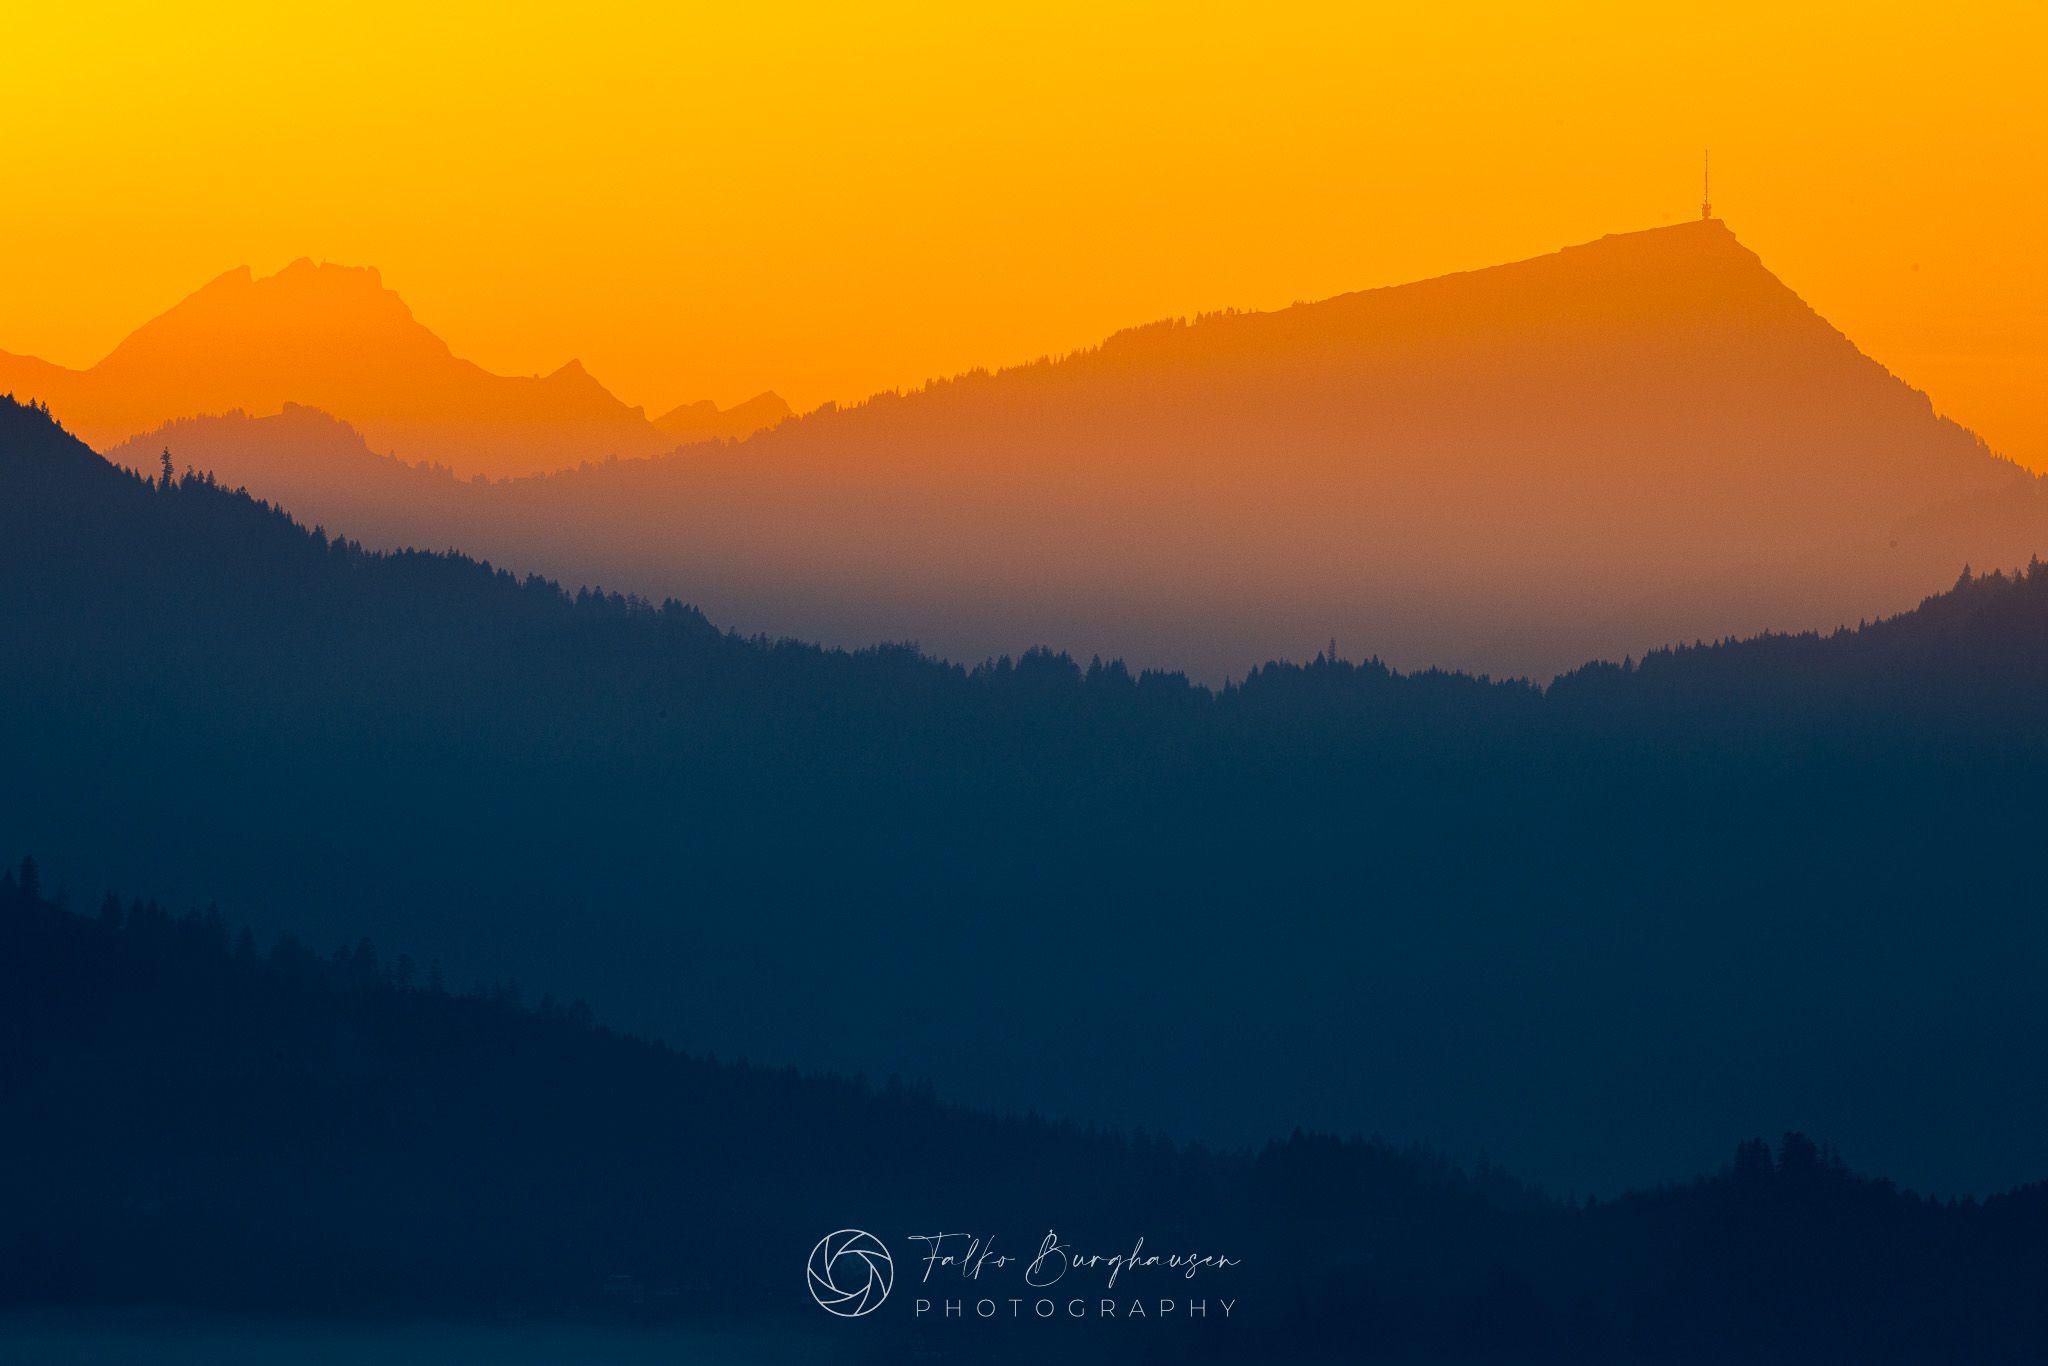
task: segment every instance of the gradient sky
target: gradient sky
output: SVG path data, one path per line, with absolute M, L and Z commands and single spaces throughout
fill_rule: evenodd
M 12 188 L 0 226 L 0 347 L 81 367 L 208 278 L 241 263 L 267 274 L 298 256 L 374 266 L 458 352 L 503 373 L 542 373 L 575 356 L 622 397 L 657 411 L 688 397 L 733 401 L 772 386 L 801 407 L 1091 343 L 1120 326 L 1223 306 L 1264 308 L 1516 258 L 1697 214 L 1699 149 L 1714 148 L 1717 210 L 1808 302 L 2003 451 L 2048 470 L 2048 273 L 2039 263 L 2048 114 L 2036 67 L 2048 45 L 2048 4 L 1365 6 L 722 6 L 637 14 L 633 7 L 358 3 L 343 6 L 24 7 L 10 17 L 8 74 L 0 89 Z

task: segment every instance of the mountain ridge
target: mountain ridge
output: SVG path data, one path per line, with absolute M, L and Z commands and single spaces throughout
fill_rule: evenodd
M 575 359 L 542 376 L 499 376 L 460 356 L 420 321 L 374 267 L 342 266 L 301 257 L 270 276 L 258 277 L 245 265 L 225 271 L 133 331 L 95 365 L 78 371 L 0 352 L 0 387 L 52 403 L 95 445 L 112 446 L 180 418 L 235 409 L 270 414 L 291 403 L 318 408 L 348 421 L 379 447 L 469 473 L 529 474 L 616 455 L 648 456 L 705 436 L 664 432 L 639 407 L 622 403 Z M 718 437 L 738 433 L 748 419 L 728 413 L 707 424 Z
M 1850 1171 L 1839 1155 L 1799 1134 L 1742 1143 L 1713 1173 L 1597 1203 L 1550 1200 L 1491 1167 L 1473 1175 L 1425 1151 L 1298 1131 L 1250 1150 L 1219 1150 L 956 1109 L 914 1082 L 872 1086 L 703 1059 L 603 1028 L 583 1003 L 527 1005 L 508 989 L 455 991 L 404 953 L 362 938 L 328 956 L 292 937 L 265 947 L 221 918 L 108 895 L 91 918 L 43 898 L 32 859 L 0 875 L 0 1021 L 21 1043 L 13 1089 L 40 1122 L 0 1128 L 0 1185 L 13 1216 L 0 1232 L 0 1260 L 16 1303 L 155 1304 L 352 1316 L 517 1309 L 520 1318 L 615 1316 L 629 1300 L 636 1324 L 708 1317 L 713 1303 L 803 1330 L 806 1359 L 832 1359 L 833 1338 L 806 1301 L 763 1293 L 755 1269 L 815 1236 L 816 1210 L 859 1188 L 863 1223 L 893 1239 L 936 1209 L 973 1208 L 978 1227 L 1035 1234 L 1050 1209 L 1086 1208 L 1085 1232 L 1142 1225 L 1150 1247 L 1223 1247 L 1239 1264 L 1202 1283 L 1246 1306 L 1228 1342 L 1271 1363 L 1420 1340 L 1469 1360 L 1620 1360 L 1699 1359 L 1705 1340 L 1752 1361 L 1768 1343 L 1811 1361 L 1815 1342 L 1865 1361 L 1955 1356 L 1961 1320 L 1977 1357 L 2021 1355 L 2040 1340 L 2048 1185 L 2030 1184 L 1971 1203 L 1933 1201 Z M 1299 1295 L 1302 1263 L 1376 1289 L 1364 1329 L 1356 1294 Z M 1063 1346 L 1065 1360 L 1131 1360 L 1129 1340 Z M 919 1338 L 877 1319 L 891 1357 L 919 1356 Z M 871 1153 L 909 1150 L 919 1159 L 878 1179 Z M 138 1192 L 177 1191 L 168 1219 Z M 721 1199 L 704 1199 L 702 1171 L 718 1171 Z M 579 1181 L 593 1165 L 635 1180 Z
M 1338 639 L 1367 639 L 1400 664 L 1539 676 L 1684 640 L 1838 624 L 1909 607 L 1968 563 L 2019 563 L 2048 546 L 2048 507 L 2039 478 L 2000 457 L 1831 326 L 1716 219 L 1606 237 L 1527 260 L 1252 314 L 1227 311 L 1127 328 L 1083 350 L 795 415 L 734 445 L 604 463 L 504 485 L 315 490 L 274 459 L 257 479 L 223 464 L 221 474 L 382 545 L 458 545 L 563 578 L 691 597 L 745 628 L 848 645 L 899 638 L 969 662 L 1041 643 L 1219 678 Z M 122 461 L 146 469 L 155 452 L 128 448 Z

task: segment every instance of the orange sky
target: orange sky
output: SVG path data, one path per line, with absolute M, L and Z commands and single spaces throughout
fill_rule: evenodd
M 621 396 L 655 410 L 702 395 L 727 403 L 771 386 L 800 406 L 1087 344 L 1122 325 L 1229 305 L 1260 308 L 1500 261 L 1697 213 L 1699 148 L 1715 148 L 1717 211 L 1796 289 L 1873 353 L 2011 455 L 2048 467 L 2048 272 L 2039 266 L 2048 112 L 2035 66 L 2048 46 L 2048 5 L 1798 5 L 1540 6 L 738 6 L 645 13 L 619 6 L 210 6 L 198 21 L 163 7 L 42 6 L 10 16 L 8 77 L 0 86 L 11 186 L 0 228 L 0 348 L 85 366 L 134 326 L 231 265 L 271 272 L 299 255 L 374 266 L 458 352 L 504 373 L 541 373 L 574 355 Z

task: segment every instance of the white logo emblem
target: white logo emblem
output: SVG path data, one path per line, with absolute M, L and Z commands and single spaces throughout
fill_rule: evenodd
M 886 1247 L 873 1234 L 846 1228 L 827 1235 L 811 1251 L 806 1269 L 809 1289 L 815 1301 L 828 1312 L 847 1318 L 867 1315 L 883 1303 L 893 1286 L 893 1261 Z

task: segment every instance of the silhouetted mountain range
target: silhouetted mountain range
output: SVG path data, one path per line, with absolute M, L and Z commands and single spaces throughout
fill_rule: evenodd
M 1601 1203 L 1554 1203 L 1491 1171 L 1470 1175 L 1423 1153 L 1299 1133 L 1249 1152 L 1213 1150 L 960 1111 L 892 1078 L 885 1087 L 702 1060 L 598 1027 L 582 1003 L 524 1005 L 509 988 L 451 992 L 436 968 L 362 939 L 328 954 L 288 937 L 265 949 L 213 912 L 174 916 L 155 903 L 107 896 L 91 919 L 45 900 L 32 859 L 0 879 L 0 1306 L 177 1306 L 278 1316 L 575 1315 L 586 1322 L 739 1324 L 794 1337 L 781 1360 L 1318 1360 L 1874 1362 L 2037 1360 L 2048 1335 L 2048 1185 L 1958 1205 L 1925 1200 L 1857 1175 L 1802 1135 L 1742 1144 L 1717 1174 Z M 1237 1264 L 1201 1273 L 1072 1271 L 1033 1294 L 1014 1269 L 925 1277 L 913 1235 L 965 1229 L 1027 1259 L 1050 1229 L 1071 1249 L 1222 1254 Z M 894 1254 L 893 1298 L 859 1323 L 828 1319 L 804 1295 L 798 1264 L 817 1237 L 846 1221 L 877 1233 Z M 1055 1295 L 1061 1321 L 917 1317 L 911 1301 Z M 1072 1322 L 1067 1306 L 1107 1296 L 1117 1320 Z
M 1333 636 L 1402 664 L 1546 676 L 1592 657 L 1618 658 L 1664 644 L 1772 629 L 1827 628 L 1907 608 L 1969 563 L 2017 564 L 2048 547 L 2048 507 L 2038 479 L 1988 450 L 1822 320 L 1716 220 L 1612 237 L 1530 261 L 1259 314 L 1222 314 L 1137 328 L 1083 353 L 805 415 L 735 447 L 608 463 L 490 489 L 373 478 L 355 486 L 300 467 L 288 431 L 260 465 L 203 429 L 172 431 L 126 449 L 122 461 L 151 469 L 158 448 L 379 546 L 452 546 L 576 581 L 692 598 L 723 622 L 847 646 L 898 638 L 965 662 L 1041 644 L 1223 679 L 1273 657 L 1305 657 Z
M 724 635 L 693 608 L 562 589 L 453 555 L 373 555 L 200 478 L 142 480 L 102 461 L 36 409 L 0 407 L 0 843 L 45 857 L 52 886 L 150 886 L 322 944 L 369 934 L 474 978 L 516 978 L 591 1002 L 623 1027 L 727 1055 L 930 1079 L 957 1100 L 1248 1142 L 1297 1125 L 1487 1150 L 1547 1184 L 1606 1190 L 1712 1164 L 1739 1136 L 1802 1128 L 1925 1190 L 2000 1189 L 2048 1168 L 2048 1019 L 2036 838 L 2048 806 L 2048 571 L 1968 577 L 1908 614 L 1838 635 L 1758 638 L 1581 669 L 1546 689 L 1336 660 L 1266 665 L 1227 690 L 1038 651 L 967 670 L 894 647 L 846 653 Z
M 612 456 L 648 456 L 701 440 L 740 436 L 787 415 L 787 406 L 768 393 L 724 413 L 707 404 L 685 406 L 652 423 L 641 409 L 620 402 L 573 360 L 545 377 L 501 377 L 454 355 L 371 270 L 301 260 L 261 280 L 244 267 L 228 272 L 137 330 L 97 364 L 82 372 L 0 352 L 0 388 L 50 403 L 94 443 L 107 447 L 176 419 L 236 409 L 269 414 L 290 403 L 315 407 L 352 423 L 377 449 L 448 466 L 462 474 L 522 475 Z
M 765 392 L 723 411 L 708 399 L 678 406 L 655 420 L 655 426 L 679 445 L 712 440 L 736 440 L 773 426 L 792 415 L 789 405 L 773 392 Z

